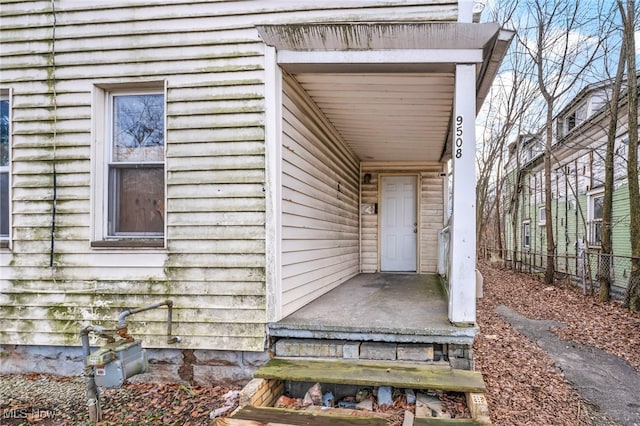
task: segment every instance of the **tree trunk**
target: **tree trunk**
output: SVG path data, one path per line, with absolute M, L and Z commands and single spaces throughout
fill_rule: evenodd
M 625 294 L 625 303 L 631 310 L 640 311 L 640 213 L 640 191 L 638 179 L 638 95 L 635 50 L 634 29 L 634 0 L 627 0 L 626 4 L 627 8 L 625 15 L 621 2 L 618 3 L 623 17 L 626 46 L 628 93 L 628 139 L 629 143 L 628 152 L 628 181 L 630 212 L 630 231 L 631 253 L 632 258 L 630 275 L 628 284 Z
M 610 118 L 605 159 L 605 181 L 604 186 L 603 209 L 601 228 L 601 254 L 599 258 L 598 274 L 599 288 L 598 300 L 601 302 L 606 302 L 610 300 L 611 281 L 611 271 L 613 251 L 611 233 L 612 235 L 612 210 L 614 169 L 614 152 L 617 127 L 619 104 L 619 100 L 624 70 L 626 54 L 625 41 L 623 40 L 617 67 L 614 85 L 611 96 L 609 109 L 610 113 Z
M 551 163 L 553 126 L 553 99 L 549 98 L 547 102 L 546 129 L 546 138 L 544 158 L 544 174 L 545 180 L 544 184 L 545 202 L 544 210 L 545 212 L 545 221 L 546 241 L 547 245 L 546 254 L 545 283 L 550 284 L 554 283 L 555 271 L 555 247 L 553 231 L 553 220 L 551 212 L 552 195 L 551 192 Z
M 497 246 L 499 258 L 501 259 L 504 257 L 503 254 L 502 227 L 502 219 L 503 215 L 501 213 L 502 204 L 500 202 L 499 198 L 498 199 L 496 205 L 496 230 Z M 500 194 L 496 195 L 499 197 Z
M 510 205 L 512 214 L 511 219 L 513 239 L 512 265 L 512 269 L 516 270 L 518 251 L 518 226 L 520 226 L 520 222 L 518 218 L 519 208 L 519 195 L 521 182 L 520 159 L 520 136 L 516 137 L 515 155 L 516 165 L 514 173 L 514 182 L 512 186 L 513 190 L 511 196 Z M 507 240 L 506 233 L 505 235 L 505 241 Z

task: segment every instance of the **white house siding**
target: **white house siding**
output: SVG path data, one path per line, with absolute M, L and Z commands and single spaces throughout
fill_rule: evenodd
M 176 332 L 184 337 L 181 347 L 259 351 L 265 347 L 265 242 L 264 47 L 254 25 L 312 22 L 412 22 L 451 21 L 457 19 L 456 1 L 412 1 L 395 4 L 379 0 L 308 2 L 272 1 L 39 1 L 2 1 L 1 18 L 0 88 L 12 88 L 12 226 L 11 249 L 0 248 L 0 344 L 77 345 L 80 324 L 115 319 L 118 311 L 168 298 L 174 299 Z M 98 117 L 92 116 L 92 91 L 95 85 L 164 80 L 166 87 L 167 136 L 166 141 L 166 249 L 94 249 L 90 248 L 92 213 L 92 127 Z M 332 188 L 321 195 L 337 199 L 335 181 L 341 181 L 340 214 L 335 219 L 334 240 L 344 241 L 344 247 L 314 262 L 293 258 L 312 254 L 291 247 L 304 241 L 290 237 L 293 227 L 285 228 L 285 300 L 289 311 L 356 270 L 353 240 L 357 232 L 357 177 L 353 169 L 353 159 L 346 156 L 340 170 L 321 169 L 315 181 L 295 181 L 310 190 L 322 182 Z M 164 311 L 139 314 L 143 327 L 147 346 L 164 347 Z M 49 267 L 54 157 L 57 174 L 57 211 L 53 267 Z M 306 285 L 298 280 L 300 262 L 325 280 Z M 316 235 L 327 234 L 322 226 L 332 210 L 319 209 Z M 344 256 L 345 268 L 330 267 L 334 256 Z M 294 224 L 289 210 L 283 223 Z M 295 131 L 308 132 L 310 122 Z
M 444 165 L 439 163 L 379 163 L 363 162 L 361 170 L 361 180 L 364 180 L 364 174 L 371 174 L 371 182 L 362 184 L 362 204 L 380 203 L 379 192 L 380 175 L 407 174 L 412 174 L 420 177 L 419 197 L 418 201 L 419 215 L 418 265 L 420 273 L 437 273 L 438 233 L 443 227 L 444 207 L 444 178 L 440 176 L 444 169 Z M 362 234 L 362 272 L 369 273 L 379 271 L 379 246 L 378 237 L 379 233 L 378 214 L 361 214 Z
M 291 77 L 286 77 L 283 90 L 282 219 L 282 264 L 283 314 L 288 314 L 335 287 L 359 272 L 358 209 L 358 160 L 345 146 L 338 135 L 299 85 Z

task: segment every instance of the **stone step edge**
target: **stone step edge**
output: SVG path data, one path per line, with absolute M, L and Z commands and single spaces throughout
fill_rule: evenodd
M 481 372 L 455 369 L 447 366 L 406 362 L 394 362 L 359 360 L 296 358 L 288 358 L 274 357 L 254 373 L 255 378 L 354 385 L 367 386 L 378 386 L 385 385 L 401 388 L 424 389 L 476 393 L 485 393 L 486 387 Z

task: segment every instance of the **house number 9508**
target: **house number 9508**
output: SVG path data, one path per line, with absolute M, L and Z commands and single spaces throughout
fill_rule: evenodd
M 458 160 L 463 156 L 463 118 L 460 114 L 456 119 L 455 147 L 455 156 Z

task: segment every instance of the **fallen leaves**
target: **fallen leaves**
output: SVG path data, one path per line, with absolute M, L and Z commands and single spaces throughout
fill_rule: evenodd
M 184 384 L 137 384 L 125 384 L 121 389 L 108 389 L 102 394 L 103 421 L 97 424 L 104 426 L 115 424 L 169 424 L 198 426 L 211 424 L 210 414 L 218 410 L 218 415 L 227 415 L 237 404 L 239 397 L 239 392 L 220 386 L 192 386 Z
M 589 344 L 627 360 L 636 370 L 640 371 L 640 314 L 627 311 L 617 302 L 599 304 L 592 296 L 584 296 L 579 288 L 559 282 L 552 286 L 547 286 L 531 276 L 482 264 L 480 268 L 484 278 L 484 298 L 478 301 L 478 322 L 481 330 L 474 344 L 475 361 L 485 380 L 492 421 L 497 425 L 573 425 L 590 424 L 590 411 L 580 397 L 565 380 L 562 373 L 539 347 L 516 331 L 494 311 L 496 306 L 504 305 L 529 318 L 560 321 L 567 325 L 553 330 L 560 338 L 569 342 Z

